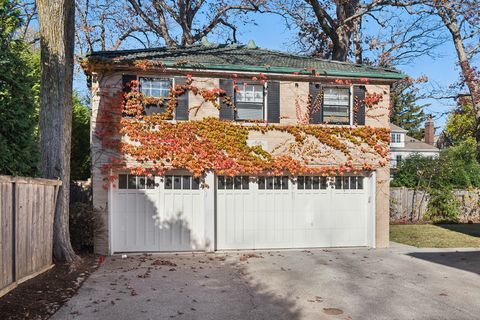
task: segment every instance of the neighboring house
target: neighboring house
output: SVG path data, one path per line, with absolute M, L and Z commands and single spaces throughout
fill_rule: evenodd
M 434 124 L 431 117 L 425 122 L 425 137 L 423 142 L 407 135 L 407 130 L 395 125 L 392 123 L 390 124 L 391 130 L 390 157 L 390 165 L 393 170 L 397 167 L 400 162 L 413 154 L 420 154 L 427 157 L 437 157 L 440 151 L 435 145 Z
M 251 41 L 247 46 L 239 45 L 203 45 L 170 49 L 163 48 L 92 53 L 88 58 L 87 70 L 92 78 L 92 175 L 94 207 L 100 210 L 105 225 L 103 233 L 96 235 L 95 250 L 100 253 L 160 251 L 287 248 L 356 246 L 387 247 L 389 243 L 389 170 L 388 166 L 390 85 L 405 76 L 396 71 L 324 60 L 257 48 Z M 168 96 L 169 88 L 190 83 L 189 79 L 206 96 L 220 92 L 233 101 L 236 108 L 228 107 L 226 98 L 204 99 L 191 88 L 179 98 L 171 120 L 166 120 L 172 128 L 191 120 L 193 131 L 202 120 L 217 123 L 221 118 L 228 127 L 216 137 L 234 144 L 229 135 L 239 126 L 249 129 L 247 152 L 267 153 L 278 160 L 276 167 L 293 162 L 304 163 L 314 172 L 297 175 L 287 172 L 267 171 L 257 175 L 239 173 L 233 178 L 212 167 L 198 179 L 182 168 L 173 168 L 162 175 L 147 177 L 137 170 L 137 176 L 121 167 L 111 167 L 110 175 L 114 180 L 105 189 L 105 167 L 111 154 L 97 133 L 106 120 L 102 112 L 123 89 L 127 91 L 132 80 L 138 80 L 142 95 L 159 98 Z M 164 111 L 163 107 L 146 104 L 145 115 Z M 164 148 L 170 141 L 159 140 L 152 148 Z M 321 101 L 319 108 L 312 108 L 312 101 Z M 139 163 L 147 170 L 151 162 Z M 230 152 L 227 145 L 220 157 Z M 174 137 L 176 143 L 182 143 L 182 137 Z M 212 152 L 217 144 L 210 139 Z M 263 162 L 264 156 L 254 158 Z M 233 164 L 237 159 L 230 157 Z M 188 149 L 188 143 L 181 148 Z

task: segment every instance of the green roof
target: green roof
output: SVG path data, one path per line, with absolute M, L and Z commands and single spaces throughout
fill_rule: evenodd
M 176 48 L 168 48 L 164 47 L 158 48 L 132 50 L 100 51 L 91 54 L 87 57 L 91 63 L 102 62 L 123 64 L 143 60 L 158 61 L 168 67 L 204 69 L 209 70 L 220 70 L 291 74 L 296 73 L 306 75 L 317 74 L 321 76 L 327 76 L 376 78 L 397 80 L 406 77 L 400 72 L 389 69 L 372 67 L 367 65 L 361 65 L 345 62 L 341 62 L 264 49 L 249 45 L 198 45 Z

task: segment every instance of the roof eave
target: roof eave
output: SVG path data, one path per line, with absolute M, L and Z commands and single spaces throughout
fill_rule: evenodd
M 379 74 L 367 72 L 328 71 L 321 72 L 314 70 L 306 70 L 298 68 L 289 67 L 261 66 L 220 64 L 179 64 L 178 62 L 168 61 L 162 61 L 161 63 L 168 68 L 173 68 L 179 70 L 193 69 L 197 71 L 221 71 L 244 72 L 252 72 L 270 74 L 281 74 L 301 76 L 335 77 L 356 78 L 378 79 L 395 82 L 404 78 L 407 77 L 405 74 L 392 72 L 392 74 Z M 89 59 L 89 61 L 94 70 L 104 68 L 95 68 L 95 66 L 106 65 L 110 66 L 115 65 L 115 68 L 122 69 L 127 68 L 132 69 L 142 69 L 129 64 L 122 64 L 110 61 L 100 61 Z

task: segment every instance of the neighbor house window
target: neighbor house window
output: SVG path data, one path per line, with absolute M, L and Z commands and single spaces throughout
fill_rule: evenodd
M 402 156 L 400 155 L 396 155 L 396 163 L 399 164 L 402 160 Z
M 140 77 L 140 88 L 141 92 L 145 94 L 145 96 L 150 97 L 160 98 L 164 97 L 165 98 L 169 96 L 170 88 L 172 85 L 171 79 L 165 78 L 160 78 Z
M 264 120 L 264 85 L 260 84 L 238 83 L 237 85 L 239 88 L 235 95 L 236 112 L 235 117 L 236 120 Z
M 391 142 L 394 143 L 400 143 L 401 141 L 401 135 L 396 133 L 395 133 L 391 135 Z
M 351 107 L 350 98 L 350 88 L 334 87 L 325 87 L 324 89 L 323 106 L 322 110 L 323 114 L 323 120 L 325 123 L 338 124 L 350 124 L 350 111 Z

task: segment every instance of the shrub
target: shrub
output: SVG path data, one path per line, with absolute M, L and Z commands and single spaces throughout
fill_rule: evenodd
M 72 246 L 77 252 L 82 251 L 93 251 L 94 239 L 95 234 L 103 231 L 103 223 L 100 217 L 99 211 L 93 208 L 92 204 L 77 202 L 70 205 L 70 223 L 69 227 Z
M 429 190 L 430 198 L 428 204 L 427 210 L 424 217 L 426 219 L 436 223 L 451 222 L 458 222 L 459 218 L 460 210 L 460 201 L 458 200 L 450 189 L 433 189 L 433 188 Z

